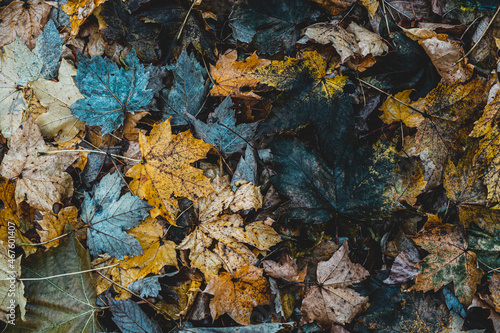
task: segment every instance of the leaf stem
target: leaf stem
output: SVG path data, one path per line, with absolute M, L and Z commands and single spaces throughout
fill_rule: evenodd
M 95 268 L 87 270 L 67 273 L 44 277 L 38 278 L 19 278 L 15 280 L 24 281 L 38 281 L 50 279 L 60 277 L 74 275 L 101 270 L 108 268 L 111 268 L 119 265 L 119 263 L 115 263 L 115 264 L 107 266 Z M 0 281 L 8 281 L 12 279 L 7 278 L 3 278 L 5 279 L 0 279 Z
M 51 154 L 59 153 L 74 152 L 84 152 L 95 153 L 112 156 L 113 157 L 128 160 L 139 163 L 142 160 L 127 157 L 115 154 L 97 150 L 91 150 L 87 149 L 83 150 L 79 150 L 75 149 L 76 150 L 56 150 L 44 152 L 38 152 L 37 155 L 40 156 Z

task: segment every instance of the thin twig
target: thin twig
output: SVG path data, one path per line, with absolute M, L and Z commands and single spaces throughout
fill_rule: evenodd
M 15 280 L 24 281 L 39 281 L 66 276 L 81 274 L 105 269 L 107 268 L 111 268 L 119 265 L 119 263 L 115 263 L 115 264 L 103 267 L 100 267 L 82 271 L 74 272 L 67 273 L 50 276 L 38 278 L 19 278 Z M 0 279 L 0 281 L 8 281 L 12 279 L 7 278 L 3 278 L 5 279 Z

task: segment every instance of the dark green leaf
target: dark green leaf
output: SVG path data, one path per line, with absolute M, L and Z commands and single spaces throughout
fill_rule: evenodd
M 25 287 L 25 294 L 28 303 L 26 307 L 27 312 L 25 321 L 18 320 L 15 326 L 9 326 L 8 332 L 81 332 L 81 333 L 102 331 L 97 321 L 97 312 L 101 310 L 95 305 L 96 297 L 95 282 L 91 272 L 69 275 L 34 281 L 24 281 Z M 46 252 L 40 251 L 23 260 L 22 272 L 23 278 L 40 278 L 83 271 L 90 269 L 90 256 L 72 233 L 61 239 L 58 247 L 50 249 Z
M 336 157 L 333 170 L 329 168 L 323 160 L 316 152 L 308 150 L 300 140 L 278 139 L 271 144 L 274 169 L 277 175 L 270 180 L 280 193 L 288 197 L 288 216 L 293 219 L 300 219 L 307 222 L 318 223 L 325 222 L 338 214 L 362 220 L 380 217 L 390 212 L 392 206 L 389 199 L 384 194 L 386 185 L 391 179 L 395 164 L 395 150 L 387 144 L 377 144 L 373 149 L 369 147 L 355 150 L 347 149 Z

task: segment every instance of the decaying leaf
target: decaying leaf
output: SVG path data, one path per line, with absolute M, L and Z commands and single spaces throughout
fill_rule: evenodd
M 47 112 L 36 117 L 35 121 L 41 129 L 43 135 L 49 138 L 58 137 L 59 141 L 64 142 L 73 139 L 79 132 L 84 130 L 85 126 L 84 122 L 77 119 L 72 115 L 70 107 L 78 100 L 84 98 L 76 87 L 73 78 L 77 72 L 75 68 L 64 59 L 59 70 L 59 81 L 55 82 L 50 80 L 40 79 L 31 84 L 35 95 L 43 106 L 47 108 Z
M 236 212 L 242 209 L 260 208 L 262 204 L 262 197 L 259 188 L 250 183 L 241 186 L 233 193 L 227 177 L 214 179 L 213 184 L 217 192 L 208 195 L 197 200 L 194 205 L 199 211 L 199 224 L 181 243 L 177 248 L 181 250 L 190 250 L 189 258 L 192 266 L 200 269 L 204 274 L 207 281 L 211 281 L 215 277 L 222 266 L 229 272 L 233 272 L 238 268 L 250 264 L 255 264 L 257 260 L 256 256 L 245 244 L 250 245 L 260 250 L 267 250 L 281 240 L 280 236 L 275 232 L 273 228 L 259 221 L 246 224 L 241 216 L 237 214 L 222 214 L 225 209 Z
M 210 65 L 210 73 L 214 81 L 214 85 L 210 91 L 210 95 L 224 97 L 228 95 L 238 98 L 261 98 L 253 90 L 258 86 L 259 81 L 248 74 L 260 67 L 272 63 L 266 59 L 260 59 L 255 52 L 252 55 L 241 61 L 237 61 L 238 53 L 236 50 L 230 50 L 220 56 L 215 66 Z
M 202 170 L 193 167 L 189 164 L 204 158 L 210 149 L 210 145 L 193 137 L 189 131 L 183 132 L 175 135 L 171 133 L 170 119 L 152 127 L 149 138 L 141 133 L 139 137 L 143 162 L 132 167 L 126 175 L 133 178 L 130 187 L 135 194 L 142 198 L 146 198 L 149 204 L 156 207 L 150 212 L 153 217 L 160 215 L 164 216 L 169 222 L 175 225 L 175 217 L 178 211 L 178 205 L 174 196 L 186 197 L 192 200 L 210 193 L 213 189 L 208 178 L 203 175 Z
M 10 43 L 15 40 L 18 35 L 31 50 L 35 47 L 36 38 L 41 34 L 46 23 L 49 17 L 50 10 L 53 8 L 51 2 L 47 2 L 42 0 L 31 0 L 27 1 L 13 1 L 7 6 L 2 8 L 0 12 L 0 47 Z
M 97 7 L 107 0 L 68 0 L 65 4 L 61 6 L 62 9 L 66 14 L 70 15 L 71 29 L 71 36 L 75 38 L 78 34 L 80 27 L 93 12 Z
M 356 316 L 367 308 L 368 298 L 362 296 L 355 291 L 347 287 L 352 284 L 360 282 L 367 278 L 370 274 L 359 264 L 352 263 L 349 258 L 349 250 L 347 242 L 344 242 L 343 246 L 336 251 L 328 261 L 319 262 L 317 269 L 317 277 L 318 285 L 314 285 L 309 288 L 304 298 L 301 309 L 302 315 L 302 322 L 306 323 L 314 321 L 324 329 L 329 329 L 334 323 L 343 324 L 350 323 Z
M 291 259 L 288 254 L 284 254 L 281 258 L 279 262 L 277 262 L 270 260 L 265 260 L 262 262 L 265 273 L 271 277 L 283 279 L 289 282 L 303 282 L 305 278 L 307 271 L 307 265 L 300 271 L 299 271 L 296 263 L 296 259 Z
M 16 186 L 15 197 L 18 204 L 25 201 L 33 207 L 43 211 L 51 211 L 53 204 L 60 202 L 64 199 L 71 196 L 73 192 L 73 182 L 71 176 L 65 172 L 66 168 L 72 164 L 78 157 L 78 153 L 66 152 L 59 152 L 51 155 L 50 152 L 56 149 L 45 144 L 40 130 L 30 116 L 13 134 L 10 148 L 8 154 L 6 154 L 0 166 L 0 174 L 6 178 L 13 179 L 17 179 Z
M 215 320 L 221 315 L 225 313 L 229 314 L 237 323 L 244 325 L 249 325 L 252 311 L 254 307 L 271 303 L 271 293 L 269 288 L 269 284 L 263 275 L 263 270 L 250 265 L 246 265 L 239 268 L 232 274 L 224 272 L 210 281 L 203 292 L 215 296 L 210 302 L 210 309 L 213 320 Z
M 477 286 L 478 285 L 484 272 L 477 265 L 477 259 L 475 253 L 468 249 L 468 244 L 465 237 L 458 227 L 448 224 L 440 224 L 419 233 L 413 239 L 416 244 L 430 253 L 430 254 L 418 263 L 419 272 L 417 276 L 415 284 L 411 289 L 425 291 L 432 290 L 436 291 L 448 283 L 453 282 L 456 295 L 460 302 L 466 305 L 470 305 Z
M 55 238 L 62 235 L 63 231 L 67 224 L 75 225 L 78 214 L 78 209 L 74 206 L 64 208 L 56 215 L 51 212 L 47 212 L 44 216 L 42 221 L 39 222 L 40 227 L 41 225 L 42 230 L 36 230 L 40 237 L 41 242 L 46 242 L 54 239 L 56 240 L 43 244 L 47 249 L 51 247 L 57 247 L 59 244 L 59 239 L 56 239 Z

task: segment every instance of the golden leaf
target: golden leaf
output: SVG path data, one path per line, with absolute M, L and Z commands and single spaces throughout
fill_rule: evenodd
M 254 307 L 271 303 L 271 293 L 269 283 L 263 276 L 263 270 L 253 266 L 247 265 L 237 269 L 233 275 L 225 272 L 211 280 L 204 291 L 204 293 L 208 293 L 215 296 L 210 303 L 211 315 L 214 321 L 221 315 L 225 313 L 229 315 L 237 322 L 242 325 L 249 325 L 252 311 Z
M 152 127 L 149 138 L 140 132 L 139 140 L 143 162 L 136 165 L 127 171 L 126 176 L 133 178 L 129 188 L 142 199 L 147 199 L 149 204 L 155 206 L 151 211 L 152 218 L 162 214 L 170 223 L 175 224 L 175 217 L 179 210 L 174 196 L 179 196 L 194 200 L 199 197 L 209 194 L 213 189 L 208 178 L 204 176 L 202 170 L 192 167 L 190 164 L 204 158 L 212 146 L 201 140 L 194 138 L 189 131 L 183 132 L 175 135 L 171 133 L 170 119 Z

